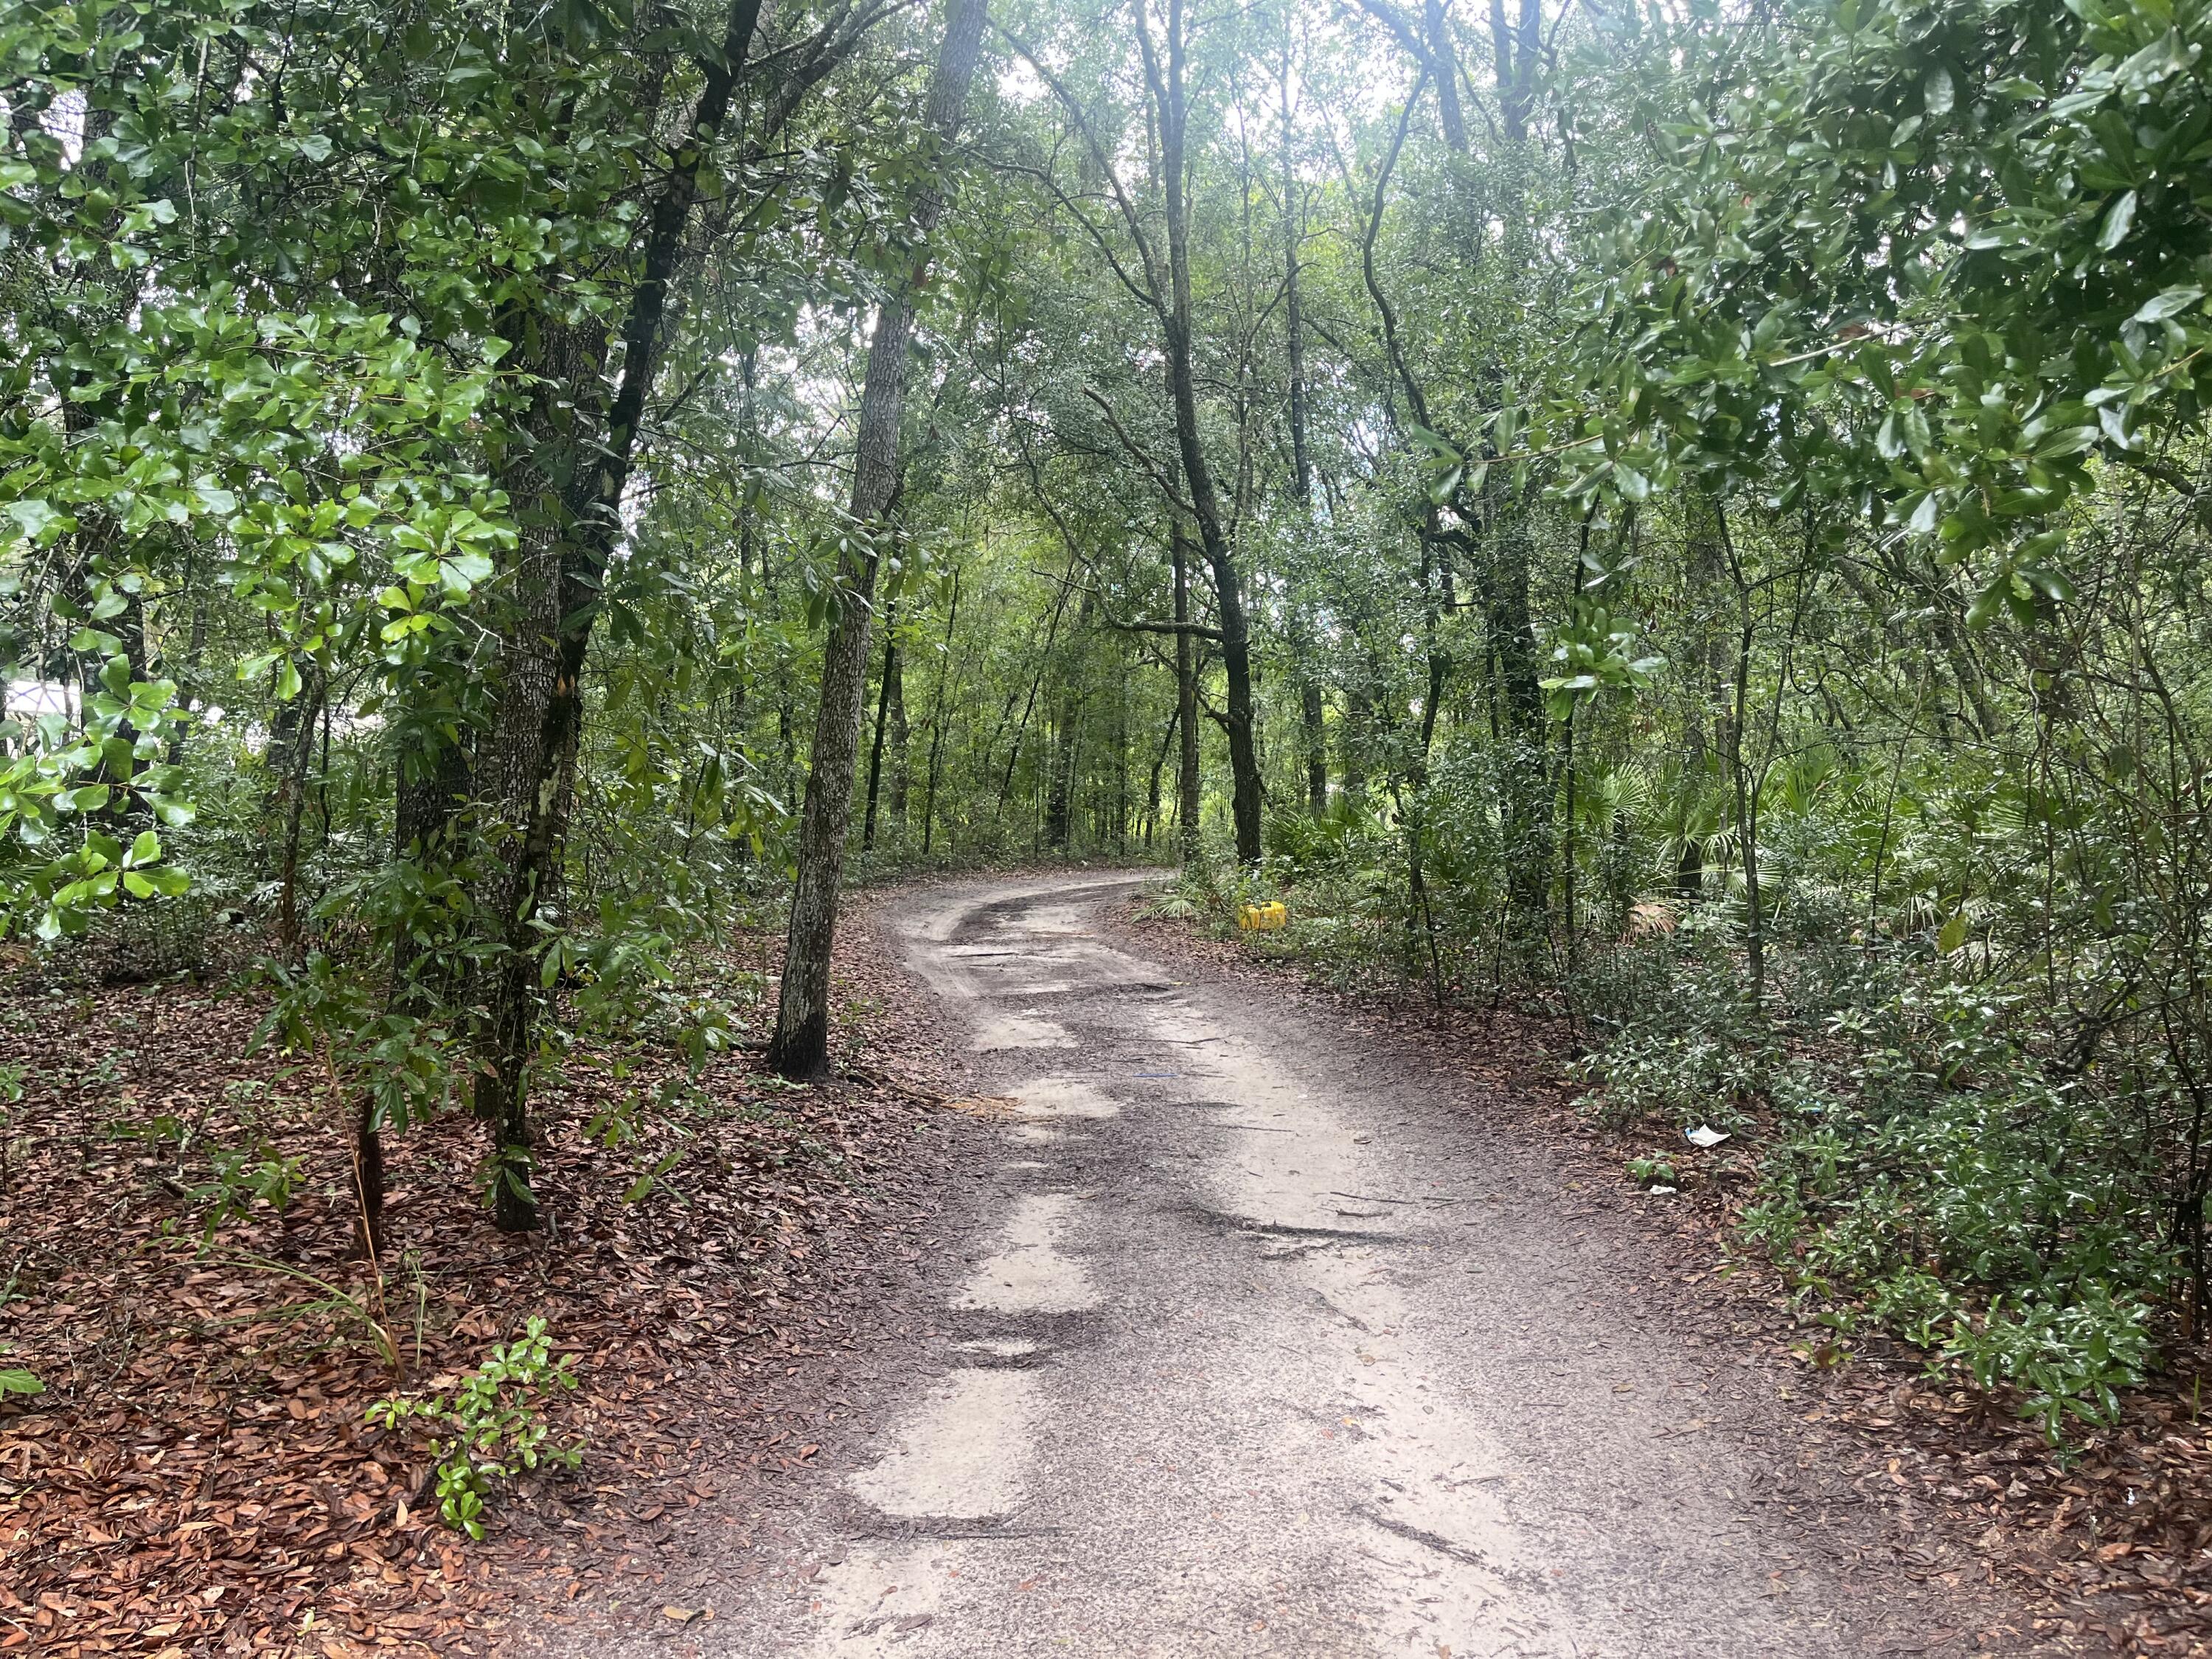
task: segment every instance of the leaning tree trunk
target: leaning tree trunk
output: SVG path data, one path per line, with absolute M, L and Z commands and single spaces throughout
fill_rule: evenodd
M 793 1080 L 819 1077 L 828 1069 L 830 968 L 866 689 L 875 560 L 848 553 L 840 578 L 843 591 L 827 642 L 814 742 L 800 826 L 796 881 L 787 932 L 776 1030 L 768 1055 L 770 1066 Z M 860 524 L 877 526 L 896 492 L 905 368 L 915 305 L 930 264 L 929 240 L 946 200 L 941 159 L 955 137 L 980 51 L 985 0 L 949 0 L 945 39 L 930 86 L 924 122 L 940 161 L 921 192 L 910 222 L 919 252 L 907 278 L 879 308 L 864 383 L 849 514 Z

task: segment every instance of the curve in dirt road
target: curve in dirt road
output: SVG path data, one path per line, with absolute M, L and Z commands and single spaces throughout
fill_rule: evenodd
M 934 1324 L 949 1339 L 875 1403 L 873 1449 L 805 1498 L 787 1530 L 812 1558 L 799 1580 L 773 1579 L 696 1636 L 707 1652 L 969 1659 L 1042 1656 L 1801 1656 L 1965 1650 L 1946 1592 L 1909 1578 L 1775 1400 L 1775 1382 L 1632 1302 L 1634 1285 L 1601 1243 L 1577 1242 L 1558 1165 L 1452 1107 L 1436 1079 L 1247 985 L 1191 981 L 1114 942 L 1101 917 L 1146 877 L 1091 875 L 941 890 L 904 901 L 898 926 L 909 961 L 963 1030 L 1001 1151 Z

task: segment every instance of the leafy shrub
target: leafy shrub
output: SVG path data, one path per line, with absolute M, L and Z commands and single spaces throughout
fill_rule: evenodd
M 1830 1036 L 1843 1047 L 1843 1074 L 1829 1077 L 1802 1063 L 1778 1075 L 1770 1093 L 1779 1122 L 1742 1225 L 1838 1327 L 1885 1329 L 1966 1369 L 1984 1388 L 2012 1385 L 2054 1440 L 2066 1418 L 2109 1423 L 2118 1412 L 2115 1389 L 2140 1382 L 2151 1361 L 2150 1310 L 2166 1295 L 2178 1266 L 2163 1240 L 2147 1156 L 2124 1101 L 2079 1079 L 2051 1078 L 2006 1038 L 2008 1006 L 1966 988 L 1943 985 L 1908 992 L 1871 1011 L 1844 1011 L 1830 1022 Z
M 479 1541 L 486 1535 L 482 1516 L 497 1483 L 544 1466 L 574 1469 L 581 1460 L 581 1443 L 556 1444 L 542 1413 L 554 1390 L 575 1388 L 573 1355 L 553 1363 L 544 1319 L 532 1316 L 520 1339 L 493 1348 L 484 1363 L 465 1376 L 450 1403 L 442 1393 L 422 1400 L 394 1395 L 368 1407 L 368 1422 L 393 1430 L 410 1421 L 429 1431 L 428 1449 L 437 1461 L 435 1489 L 446 1524 Z
M 16 1395 L 29 1397 L 44 1395 L 45 1384 L 32 1370 L 20 1366 L 0 1365 L 0 1401 Z M 14 1352 L 9 1345 L 0 1344 L 0 1357 Z
M 303 1180 L 304 1158 L 281 1152 L 267 1140 L 258 1137 L 246 1146 L 214 1146 L 209 1150 L 210 1179 L 190 1188 L 190 1200 L 203 1206 L 203 1238 L 211 1240 L 230 1219 L 248 1215 L 258 1200 L 282 1214 Z
M 1651 1116 L 1686 1126 L 1700 1121 L 1731 1129 L 1741 1127 L 1744 1107 L 1762 1090 L 1778 1054 L 1740 982 L 1729 951 L 1729 921 L 1723 906 L 1693 909 L 1673 933 L 1624 946 L 1598 959 L 1577 988 L 1586 1015 L 1602 1041 L 1571 1068 L 1578 1080 L 1601 1086 L 1579 1098 L 1577 1106 L 1610 1127 Z

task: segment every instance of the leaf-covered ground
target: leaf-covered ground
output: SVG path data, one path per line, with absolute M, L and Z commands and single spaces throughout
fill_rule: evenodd
M 836 1085 L 790 1090 L 741 1052 L 717 1060 L 702 1079 L 709 1103 L 648 1122 L 642 1139 L 609 1151 L 584 1133 L 594 1110 L 674 1069 L 654 1054 L 618 1083 L 600 1054 L 581 1053 L 545 1099 L 547 1232 L 516 1239 L 493 1231 L 475 1184 L 482 1138 L 461 1113 L 389 1138 L 391 1200 L 380 1315 L 402 1349 L 403 1382 L 338 1295 L 376 1309 L 375 1275 L 354 1253 L 349 1152 L 337 1113 L 281 1056 L 246 1053 L 260 999 L 186 981 L 93 991 L 18 988 L 0 1029 L 0 1064 L 24 1066 L 25 1097 L 13 1110 L 0 1211 L 0 1339 L 46 1391 L 0 1406 L 0 1651 L 167 1654 L 490 1650 L 516 1577 L 582 1554 L 569 1589 L 630 1565 L 623 1540 L 670 1511 L 709 1500 L 688 1458 L 708 1432 L 750 1447 L 744 1461 L 764 1470 L 803 1463 L 811 1449 L 776 1425 L 777 1382 L 837 1335 L 839 1277 L 860 1244 L 895 1257 L 919 1252 L 935 1141 L 933 1039 L 903 1009 L 897 972 L 859 927 L 842 963 L 846 1072 Z M 445 1385 L 537 1315 L 582 1381 L 553 1411 L 559 1434 L 586 1443 L 583 1468 L 508 1495 L 484 1544 L 470 1544 L 438 1521 L 420 1438 L 366 1426 L 365 1407 L 395 1389 Z M 302 1184 L 281 1214 L 259 1205 L 202 1249 L 199 1223 L 214 1149 L 257 1141 L 301 1162 Z M 640 1202 L 623 1193 L 672 1152 L 681 1158 Z M 746 966 L 774 942 L 745 942 Z
M 1784 1285 L 1733 1239 L 1735 1214 L 1753 1188 L 1754 1150 L 1741 1142 L 1698 1152 L 1665 1125 L 1604 1134 L 1577 1115 L 1560 1066 L 1568 1045 L 1565 1028 L 1504 1010 L 1443 1009 L 1380 998 L 1359 999 L 1358 1014 L 1382 1042 L 1420 1043 L 1444 1066 L 1480 1085 L 1489 1109 L 1541 1134 L 1580 1169 L 1588 1206 L 1565 1220 L 1624 1227 L 1624 1271 L 1642 1272 L 1680 1318 L 1710 1326 L 1717 1338 L 1792 1356 L 1802 1371 L 1793 1407 L 1806 1420 L 1852 1430 L 1864 1453 L 1856 1483 L 1884 1515 L 1890 1543 L 1909 1571 L 1936 1559 L 1925 1541 L 1942 1535 L 1972 1548 L 1995 1582 L 2021 1596 L 2027 1632 L 2068 1651 L 2212 1656 L 2212 1399 L 2200 1400 L 2198 1376 L 2212 1368 L 2201 1346 L 2177 1346 L 2157 1383 L 2128 1395 L 2117 1428 L 2075 1435 L 2062 1452 L 2013 1410 L 2014 1404 L 1929 1375 L 1929 1357 L 1882 1339 L 1853 1340 L 1845 1355 L 1826 1330 L 1801 1324 Z M 1337 996 L 1302 981 L 1296 964 L 1203 935 L 1187 921 L 1132 919 L 1125 922 L 1149 951 L 1264 979 L 1291 995 Z M 1648 1194 L 1626 1173 L 1627 1160 L 1640 1154 L 1669 1158 L 1684 1179 L 1674 1195 Z

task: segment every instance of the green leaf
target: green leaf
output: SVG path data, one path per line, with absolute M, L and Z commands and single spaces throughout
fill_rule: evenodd
M 2118 198 L 2108 211 L 2098 242 L 2099 248 L 2108 252 L 2116 248 L 2127 236 L 2134 221 L 2138 198 L 2136 191 L 2129 190 Z
M 1969 928 L 1967 915 L 1962 911 L 1955 914 L 1942 925 L 1938 933 L 1936 944 L 1939 952 L 1948 955 L 1956 951 L 1966 942 Z
M 2203 298 L 2205 290 L 2199 285 L 2185 285 L 2168 288 L 2139 308 L 2131 319 L 2138 323 L 2154 324 L 2176 315 Z
M 50 541 L 69 528 L 71 521 L 43 499 L 21 499 L 8 503 L 6 514 L 21 529 L 22 533 L 35 543 Z
M 482 555 L 464 552 L 452 555 L 441 562 L 441 573 L 449 592 L 463 593 L 476 584 L 482 582 L 492 574 L 495 568 L 492 560 Z

